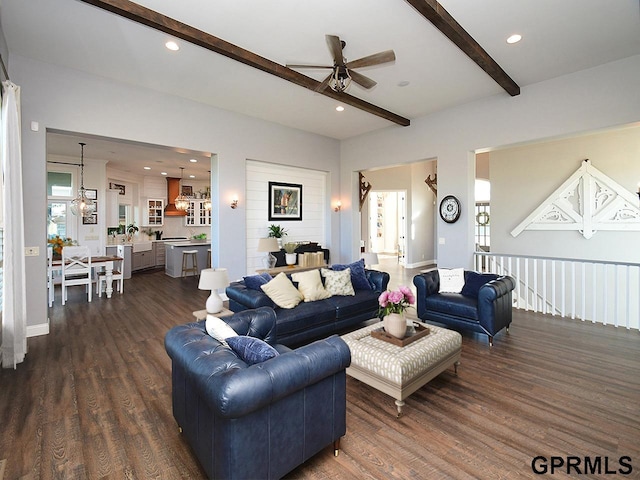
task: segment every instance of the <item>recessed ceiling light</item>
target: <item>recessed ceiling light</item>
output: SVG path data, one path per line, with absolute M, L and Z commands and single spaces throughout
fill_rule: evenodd
M 151 167 L 147 166 L 142 167 L 146 170 L 151 170 Z
M 510 36 L 509 36 L 506 41 L 507 43 L 512 44 L 519 42 L 522 38 L 522 36 L 518 34 L 514 34 Z
M 191 160 L 190 158 L 190 162 L 193 163 L 197 163 L 197 159 L 192 158 Z
M 336 107 L 336 111 L 341 112 L 345 110 L 346 109 L 342 106 L 340 105 Z
M 178 51 L 180 47 L 179 46 L 176 42 L 172 41 L 169 41 L 165 43 L 166 48 L 172 51 Z
M 410 83 L 411 82 L 405 80 L 403 81 L 398 82 L 397 86 L 402 87 L 408 86 Z
M 161 172 L 161 175 L 166 176 L 167 174 L 167 172 Z
M 189 175 L 189 178 L 193 178 L 191 179 L 195 178 L 195 175 L 191 174 L 193 175 Z

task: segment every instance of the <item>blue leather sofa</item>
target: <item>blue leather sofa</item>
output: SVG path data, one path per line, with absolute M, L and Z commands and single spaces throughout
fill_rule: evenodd
M 203 321 L 174 327 L 165 336 L 165 346 L 172 362 L 172 396 L 174 417 L 209 478 L 222 479 L 271 479 L 280 478 L 332 443 L 338 454 L 339 440 L 346 432 L 346 384 L 345 369 L 350 363 L 350 352 L 345 342 L 336 335 L 294 350 L 275 344 L 276 334 L 275 313 L 270 307 L 241 312 L 224 320 L 239 334 L 257 337 L 272 345 L 281 354 L 264 362 L 248 366 L 230 349 L 207 334 Z
M 365 275 L 373 290 L 356 290 L 356 296 L 334 296 L 327 299 L 310 302 L 302 302 L 292 309 L 285 309 L 277 307 L 273 302 L 263 291 L 246 288 L 244 281 L 234 282 L 225 290 L 229 300 L 229 308 L 235 312 L 267 306 L 275 309 L 277 326 L 277 342 L 290 346 L 297 345 L 338 332 L 345 328 L 357 325 L 362 322 L 376 317 L 378 306 L 378 298 L 381 292 L 387 289 L 389 274 L 385 272 L 365 269 Z
M 470 283 L 470 276 L 479 288 L 471 289 L 471 294 L 465 294 L 465 289 L 460 293 L 439 293 L 440 285 L 440 279 L 437 269 L 415 276 L 413 281 L 417 291 L 417 312 L 419 319 L 437 322 L 456 329 L 474 331 L 488 335 L 489 345 L 493 346 L 493 337 L 504 328 L 508 329 L 512 319 L 512 292 L 515 285 L 513 277 L 486 274 L 481 275 L 476 272 L 464 271 L 466 284 Z

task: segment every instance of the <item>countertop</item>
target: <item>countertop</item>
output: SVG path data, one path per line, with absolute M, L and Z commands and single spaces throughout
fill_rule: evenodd
M 167 241 L 164 245 L 175 247 L 189 247 L 206 246 L 210 246 L 212 242 L 208 241 L 201 242 L 181 241 Z

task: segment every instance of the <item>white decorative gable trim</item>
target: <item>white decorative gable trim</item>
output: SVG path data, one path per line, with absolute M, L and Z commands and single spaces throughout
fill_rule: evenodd
M 590 239 L 598 230 L 615 231 L 640 231 L 640 212 L 637 195 L 629 191 L 591 165 L 588 159 L 583 161 L 579 169 L 572 175 L 533 212 L 510 233 L 514 238 L 525 230 L 575 230 L 580 232 L 586 239 Z

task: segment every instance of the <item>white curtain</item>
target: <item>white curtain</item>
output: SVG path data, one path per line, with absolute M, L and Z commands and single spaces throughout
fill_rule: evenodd
M 4 368 L 14 368 L 24 360 L 27 351 L 26 332 L 26 285 L 25 274 L 22 172 L 21 144 L 20 97 L 20 87 L 6 80 L 3 85 L 1 120 L 1 151 L 3 191 L 4 195 L 3 210 L 4 233 L 3 294 L 1 363 Z

